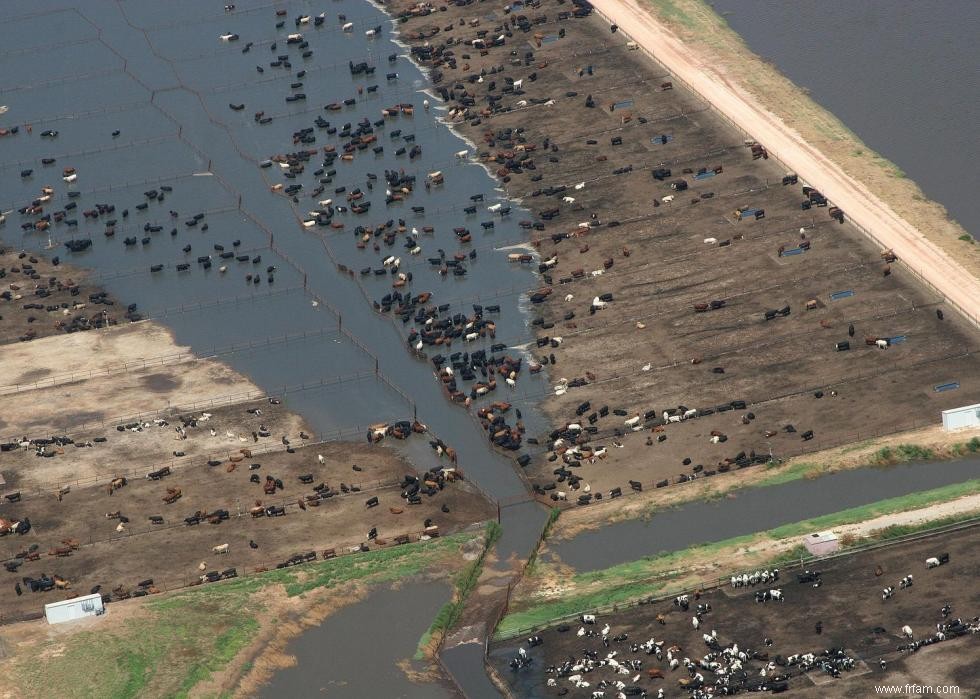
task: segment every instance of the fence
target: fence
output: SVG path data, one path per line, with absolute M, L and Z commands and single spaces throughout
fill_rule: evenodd
M 529 627 L 517 629 L 505 636 L 495 640 L 501 642 L 554 626 L 560 623 L 577 619 L 581 613 L 607 614 L 613 613 L 644 604 L 654 604 L 668 601 L 679 595 L 723 588 L 731 584 L 730 575 L 702 582 L 695 588 L 675 590 L 668 594 L 656 597 L 645 597 L 595 608 L 582 609 L 575 613 L 556 617 Z M 803 556 L 798 560 L 786 565 L 786 570 L 791 571 L 795 568 L 802 570 L 817 562 L 827 562 L 894 546 L 902 545 L 936 536 L 969 530 L 980 525 L 980 516 L 967 520 L 880 542 L 872 542 L 824 556 Z M 647 580 L 637 581 L 636 585 L 653 582 L 659 578 L 652 578 Z
M 121 417 L 110 417 L 82 423 L 67 423 L 61 427 L 61 434 L 77 433 L 84 430 L 99 428 L 104 430 L 108 426 L 122 425 L 150 420 L 163 416 L 171 416 L 177 414 L 221 407 L 274 397 L 283 397 L 289 394 L 352 382 L 360 381 L 366 378 L 377 377 L 375 372 L 357 372 L 346 376 L 326 378 L 314 382 L 290 385 L 284 385 L 280 391 L 268 392 L 261 389 L 257 389 L 186 403 L 176 404 L 153 411 L 148 411 Z M 17 435 L 1 440 L 7 442 L 19 442 L 22 436 Z
M 768 463 L 781 463 L 788 459 L 806 454 L 860 443 L 866 440 L 890 436 L 932 425 L 939 424 L 931 420 L 912 420 L 888 429 L 846 432 L 839 434 L 831 442 L 821 441 L 808 449 L 806 445 L 812 442 L 801 442 L 799 448 L 788 448 L 776 453 L 771 450 L 771 446 L 767 441 L 766 448 L 760 453 L 769 455 Z M 677 486 L 690 485 L 703 482 L 707 478 L 728 475 L 763 464 L 751 462 L 744 467 L 739 467 L 733 464 L 731 470 L 716 473 L 711 476 L 705 476 L 703 471 L 699 473 L 692 473 L 683 480 L 679 478 L 668 478 L 667 485 L 655 488 L 659 491 L 663 487 L 673 488 Z M 593 499 L 584 504 L 565 501 L 554 502 L 553 505 L 569 509 L 576 507 L 599 507 L 613 503 L 620 498 L 603 497 L 602 499 Z M 638 491 L 627 489 L 622 492 L 622 497 L 638 495 L 649 491 Z M 540 493 L 538 497 L 546 497 Z M 644 487 L 651 487 L 645 483 Z
M 947 297 L 906 259 L 899 257 L 898 264 L 924 285 L 944 299 L 946 303 L 953 307 L 958 311 L 974 325 L 980 326 L 980 316 Z M 673 80 L 680 82 L 689 92 L 705 102 L 709 108 L 737 131 L 750 139 L 755 140 L 753 136 L 716 107 L 707 97 L 699 92 L 691 85 L 673 72 Z M 891 247 L 882 242 L 874 233 L 851 218 L 848 221 L 883 250 Z M 652 60 L 663 68 L 670 70 L 653 52 L 649 50 L 641 43 L 637 42 L 644 53 Z M 767 147 L 767 152 L 776 160 L 785 166 L 779 154 Z M 611 25 L 613 21 L 598 8 L 594 8 L 595 12 Z M 628 31 L 620 27 L 619 31 L 628 39 L 633 40 Z
M 335 543 L 326 548 L 324 544 L 305 547 L 305 550 L 315 553 L 319 550 L 325 552 L 332 548 L 336 557 L 326 558 L 321 555 L 304 563 L 323 562 L 329 560 L 342 559 L 362 551 L 353 549 L 361 544 L 339 545 Z M 154 579 L 154 588 L 160 593 L 180 590 L 205 584 L 200 576 L 173 582 L 165 582 Z M 43 612 L 17 612 L 11 613 L 0 610 L 0 625 L 43 618 Z M 253 568 L 251 572 L 247 569 L 236 569 L 235 578 L 243 578 L 254 577 L 278 568 L 282 560 L 280 559 Z M 423 531 L 411 531 L 400 535 L 409 537 L 409 543 L 423 544 L 431 539 L 427 533 Z M 473 529 L 481 524 L 465 526 L 445 534 L 448 536 Z M 130 597 L 121 598 L 117 597 L 113 603 L 130 599 Z M 399 536 L 394 536 L 389 539 L 393 542 Z M 391 544 L 396 547 L 401 544 Z

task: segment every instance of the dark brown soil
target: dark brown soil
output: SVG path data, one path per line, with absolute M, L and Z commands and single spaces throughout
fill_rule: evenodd
M 849 223 L 838 224 L 823 206 L 802 210 L 802 183 L 782 185 L 783 169 L 772 159 L 754 159 L 742 136 L 678 83 L 664 90 L 671 78 L 662 66 L 632 50 L 597 17 L 558 20 L 558 13 L 574 10 L 570 3 L 547 0 L 507 15 L 483 3 L 442 8 L 400 24 L 401 37 L 414 46 L 450 42 L 457 63 L 424 61 L 458 101 L 465 90 L 475 101 L 455 127 L 478 146 L 479 155 L 512 196 L 520 197 L 544 229 L 530 231 L 539 262 L 558 257 L 541 280 L 548 299 L 534 306 L 540 347 L 529 348 L 556 386 L 563 379 L 584 383 L 544 402 L 555 428 L 574 423 L 596 430 L 577 439 L 606 449 L 605 459 L 568 459 L 580 482 L 577 491 L 552 473 L 560 464 L 538 457 L 526 469 L 533 484 L 558 487 L 541 495 L 545 500 L 563 490 L 573 502 L 589 487 L 593 497 L 634 480 L 649 488 L 658 482 L 710 475 L 741 454 L 783 457 L 937 422 L 941 410 L 969 402 L 980 386 L 976 331 L 895 263 L 886 272 L 879 249 Z M 703 411 L 729 405 L 744 400 L 746 407 L 662 427 L 663 412 L 681 406 Z M 489 38 L 505 33 L 505 44 L 482 52 L 468 44 L 484 30 Z M 865 344 L 865 338 L 906 338 L 884 349 Z M 736 219 L 735 209 L 765 209 L 765 218 Z M 522 13 L 533 23 L 526 32 L 509 22 Z M 717 311 L 695 312 L 695 304 L 725 301 Z M 765 321 L 765 311 L 787 307 L 790 315 Z M 533 148 L 519 168 L 506 166 L 507 160 Z M 611 293 L 612 301 L 591 313 L 594 298 Z M 639 413 L 641 430 L 634 434 L 623 422 Z M 811 248 L 802 254 L 780 255 L 806 240 Z M 959 381 L 960 389 L 937 393 L 936 385 Z M 651 176 L 658 166 L 672 170 L 664 182 Z M 410 9 L 411 2 L 390 3 L 395 15 Z M 503 92 L 508 79 L 523 81 L 519 90 Z M 716 175 L 696 180 L 700 168 L 719 169 Z M 686 180 L 687 191 L 672 191 L 671 181 Z M 850 342 L 850 351 L 834 351 L 842 340 Z M 549 209 L 558 213 L 548 221 L 540 216 Z M 502 98 L 492 110 L 487 95 Z M 728 441 L 711 443 L 713 432 Z M 854 295 L 832 300 L 842 290 Z M 609 108 L 628 99 L 632 105 Z M 482 82 L 470 81 L 485 70 Z
M 896 650 L 907 642 L 900 629 L 908 624 L 917 640 L 936 634 L 936 624 L 944 621 L 940 611 L 947 602 L 953 609 L 946 621 L 961 617 L 966 623 L 980 612 L 980 591 L 973 582 L 980 573 L 980 559 L 976 553 L 977 533 L 976 528 L 827 561 L 814 567 L 823 572 L 821 587 L 796 582 L 797 568 L 782 570 L 778 583 L 734 589 L 730 587 L 705 592 L 685 613 L 669 600 L 599 615 L 594 630 L 610 624 L 609 638 L 625 633 L 628 640 L 604 646 L 600 638 L 577 637 L 581 624 L 572 622 L 567 633 L 549 629 L 539 633 L 545 644 L 528 650 L 535 662 L 517 674 L 506 665 L 516 653 L 513 640 L 492 649 L 493 663 L 521 697 L 554 697 L 562 687 L 569 688 L 568 697 L 589 697 L 600 681 L 621 679 L 629 685 L 631 677 L 617 676 L 608 666 L 586 674 L 583 678 L 592 685 L 586 691 L 559 679 L 557 687 L 547 687 L 545 669 L 570 657 L 581 658 L 585 649 L 596 650 L 601 658 L 616 650 L 618 662 L 636 658 L 643 660 L 637 683 L 652 697 L 662 687 L 668 697 L 690 696 L 677 682 L 689 676 L 683 665 L 673 672 L 653 655 L 630 652 L 630 643 L 644 643 L 652 637 L 665 642 L 664 648 L 680 645 L 679 657 L 696 661 L 709 652 L 701 635 L 715 631 L 722 647 L 735 642 L 744 652 L 768 653 L 770 659 L 840 647 L 858 663 L 837 680 L 818 670 L 790 679 L 790 695 L 811 697 L 864 697 L 874 695 L 874 684 L 958 684 L 964 697 L 977 694 L 976 674 L 972 667 L 977 653 L 977 635 L 969 635 L 925 647 L 913 654 Z M 785 602 L 755 602 L 754 591 L 781 588 Z M 699 629 L 693 628 L 692 619 L 696 604 L 711 603 Z M 927 570 L 925 559 L 950 552 L 950 564 Z M 766 662 L 752 659 L 743 668 L 755 676 Z M 894 596 L 883 602 L 880 591 L 887 585 L 895 586 Z M 899 580 L 909 574 L 913 575 L 913 587 L 900 589 Z M 666 679 L 648 679 L 649 669 L 662 669 Z M 822 635 L 815 634 L 815 623 L 822 622 Z M 666 625 L 656 622 L 657 614 L 664 614 Z M 881 658 L 887 662 L 885 671 L 878 665 Z M 708 682 L 714 674 L 701 670 Z M 763 639 L 773 640 L 768 648 Z

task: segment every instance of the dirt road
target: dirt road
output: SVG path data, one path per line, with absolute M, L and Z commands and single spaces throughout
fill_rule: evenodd
M 594 0 L 594 6 L 612 22 L 624 28 L 631 38 L 650 52 L 676 76 L 682 79 L 717 109 L 766 148 L 773 155 L 844 210 L 852 220 L 870 234 L 884 248 L 891 248 L 910 267 L 976 323 L 980 323 L 980 281 L 869 191 L 866 187 L 849 176 L 837 165 L 803 140 L 801 136 L 726 77 L 704 62 L 695 52 L 659 23 L 635 0 Z

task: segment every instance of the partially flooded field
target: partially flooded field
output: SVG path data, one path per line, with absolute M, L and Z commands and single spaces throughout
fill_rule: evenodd
M 934 422 L 937 412 L 976 392 L 975 332 L 837 214 L 749 143 L 590 13 L 587 6 L 552 1 L 502 8 L 389 4 L 398 31 L 378 8 L 348 0 L 323 8 L 296 0 L 273 6 L 128 3 L 70 9 L 14 0 L 3 30 L 25 36 L 39 23 L 59 27 L 59 43 L 44 47 L 44 60 L 61 61 L 40 81 L 19 80 L 6 90 L 3 232 L 19 283 L 44 281 L 55 254 L 114 304 L 94 304 L 152 321 L 60 336 L 57 314 L 86 311 L 59 296 L 40 310 L 11 298 L 2 391 L 0 430 L 10 448 L 0 456 L 8 514 L 33 521 L 29 534 L 2 539 L 19 572 L 57 573 L 78 589 L 176 586 L 213 573 L 271 567 L 293 555 L 364 547 L 397 557 L 396 539 L 456 531 L 497 515 L 505 528 L 480 610 L 488 617 L 536 539 L 546 513 L 528 499 L 559 506 L 682 482 Z M 15 76 L 33 71 L 43 47 L 21 36 L 0 57 L 0 67 Z M 418 431 L 391 450 L 362 441 L 370 434 Z M 465 617 L 461 643 L 483 635 L 487 620 Z M 36 608 L 35 595 L 9 590 L 11 609 Z M 31 327 L 46 329 L 28 343 L 12 343 Z M 312 498 L 321 482 L 333 496 Z M 144 477 L 167 467 L 162 481 Z
M 460 5 L 435 14 L 401 4 L 394 8 L 407 17 L 402 29 L 453 103 L 456 127 L 476 144 L 476 157 L 494 169 L 505 189 L 533 209 L 531 240 L 543 282 L 531 295 L 537 343 L 531 346 L 532 364 L 546 365 L 553 390 L 541 396 L 554 430 L 540 439 L 549 452 L 526 469 L 541 498 L 584 503 L 630 489 L 651 488 L 918 426 L 976 393 L 975 332 L 846 222 L 829 215 L 834 207 L 781 170 L 760 145 L 750 144 L 650 60 L 631 50 L 597 18 L 569 18 L 573 6 L 541 5 L 486 15 Z M 480 47 L 481 38 L 503 32 L 505 42 Z M 431 52 L 422 46 L 423 38 L 440 42 Z

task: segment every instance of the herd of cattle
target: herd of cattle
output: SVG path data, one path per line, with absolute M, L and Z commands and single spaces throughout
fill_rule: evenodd
M 360 485 L 342 482 L 333 486 L 316 477 L 316 471 L 326 463 L 325 455 L 317 454 L 309 472 L 296 475 L 299 487 L 309 489 L 292 500 L 283 499 L 283 491 L 288 489 L 283 477 L 264 471 L 252 447 L 243 447 L 223 461 L 211 457 L 207 462 L 209 469 L 222 464 L 227 474 L 243 468 L 248 475 L 248 483 L 263 493 L 242 514 L 253 519 L 283 517 L 289 508 L 301 511 L 318 507 L 330 498 L 354 495 L 363 491 Z M 232 512 L 223 507 L 196 510 L 185 517 L 168 515 L 167 510 L 184 498 L 187 485 L 169 485 L 168 481 L 180 479 L 183 469 L 168 465 L 145 472 L 145 481 L 162 482 L 159 500 L 164 509 L 158 514 L 143 513 L 153 532 L 176 526 L 191 527 L 204 524 L 218 525 L 233 518 Z M 429 443 L 439 459 L 437 464 L 421 474 L 405 474 L 400 484 L 399 506 L 391 505 L 387 509 L 395 516 L 433 496 L 463 477 L 457 466 L 455 450 L 437 437 Z M 271 430 L 263 423 L 250 437 L 247 432 L 219 434 L 215 427 L 217 421 L 211 413 L 203 412 L 118 425 L 119 432 L 135 433 L 173 428 L 176 441 L 185 440 L 196 434 L 202 437 L 238 437 L 237 441 L 258 442 L 260 437 L 271 437 Z M 67 436 L 29 438 L 2 444 L 2 452 L 18 450 L 34 453 L 38 457 L 54 456 L 66 446 L 95 446 L 92 442 L 78 442 Z M 416 420 L 373 425 L 368 434 L 368 441 L 375 444 L 386 437 L 401 439 L 428 432 L 428 428 Z M 71 590 L 71 580 L 56 574 L 24 576 L 15 586 L 16 593 Z M 3 564 L 7 572 L 15 574 L 26 564 L 39 565 L 44 553 L 36 543 L 24 547 Z M 439 536 L 439 526 L 428 516 L 417 534 L 392 535 L 391 543 L 400 544 Z M 153 593 L 156 589 L 151 579 L 133 589 L 123 585 L 104 595 L 106 601 Z M 60 558 L 85 555 L 78 539 L 65 539 L 47 551 L 47 557 Z M 207 570 L 207 563 L 201 562 L 195 584 L 213 582 L 238 576 L 238 569 Z M 115 533 L 127 533 L 134 515 L 122 507 L 105 512 L 105 519 L 115 522 Z M 26 517 L 19 520 L 0 518 L 0 536 L 26 533 L 32 529 L 31 520 Z M 339 553 L 369 550 L 369 545 L 388 545 L 375 526 L 365 533 L 363 543 L 349 547 Z M 104 489 L 106 498 L 133 487 L 132 477 L 118 476 L 110 479 Z M 277 564 L 280 568 L 318 559 L 315 552 L 293 556 Z M 297 449 L 286 435 L 279 441 L 287 453 L 296 453 Z M 217 556 L 229 553 L 230 543 L 222 543 L 210 549 Z M 22 503 L 21 491 L 5 493 L 4 499 L 12 503 Z M 365 499 L 365 511 L 381 504 L 377 494 Z M 338 556 L 336 548 L 322 550 L 321 559 L 328 559 Z M 262 408 L 249 407 L 247 413 L 264 421 Z M 70 487 L 59 491 L 59 500 L 71 493 Z M 311 437 L 300 430 L 300 442 Z M 446 503 L 440 505 L 443 513 L 451 512 Z M 270 404 L 280 404 L 279 398 L 269 398 Z M 95 439 L 101 446 L 108 438 L 100 437 Z M 352 468 L 355 473 L 364 470 L 356 464 Z M 249 540 L 250 548 L 259 548 L 255 541 Z M 269 446 L 264 443 L 258 447 L 267 451 Z M 80 594 L 72 589 L 69 598 Z M 95 586 L 93 592 L 101 591 L 101 586 Z
M 6 287 L 0 293 L 0 323 L 4 320 L 4 306 L 15 307 L 28 312 L 24 320 L 26 325 L 17 337 L 22 343 L 35 339 L 45 330 L 56 332 L 71 333 L 113 325 L 118 323 L 113 300 L 104 292 L 95 292 L 88 295 L 87 299 L 79 299 L 83 288 L 72 277 L 62 278 L 55 274 L 43 273 L 36 266 L 42 264 L 38 257 L 25 252 L 13 253 L 0 248 L 0 259 L 10 258 L 10 264 L 0 265 L 0 279 Z M 125 320 L 135 321 L 141 317 L 134 304 L 125 310 Z M 60 258 L 56 256 L 50 261 L 56 268 L 60 263 Z M 39 324 L 45 329 L 39 331 Z M 93 307 L 99 310 L 91 312 Z
M 843 646 L 814 650 L 800 649 L 790 654 L 774 653 L 774 641 L 767 636 L 748 642 L 735 639 L 746 635 L 735 631 L 730 637 L 714 627 L 711 593 L 697 592 L 674 597 L 650 626 L 637 628 L 636 620 L 627 620 L 623 631 L 616 633 L 609 622 L 600 628 L 597 614 L 581 614 L 577 624 L 563 623 L 554 628 L 555 635 L 538 633 L 529 637 L 507 663 L 515 673 L 534 672 L 549 642 L 569 647 L 565 635 L 572 634 L 581 650 L 560 660 L 544 666 L 539 676 L 551 694 L 589 697 L 593 699 L 656 696 L 662 698 L 672 691 L 667 684 L 656 685 L 677 673 L 676 687 L 682 694 L 698 699 L 752 692 L 782 693 L 800 684 L 793 679 L 819 672 L 837 679 L 871 660 Z M 898 658 L 915 652 L 923 647 L 967 635 L 980 634 L 980 618 L 952 618 L 952 606 L 947 603 L 939 611 L 940 620 L 933 631 L 918 639 L 909 624 L 902 627 L 899 635 L 903 641 L 894 648 Z M 700 635 L 701 651 L 672 642 L 668 630 L 676 616 L 691 613 L 691 627 Z M 732 575 L 732 589 L 776 582 L 780 576 L 777 568 Z M 755 602 L 793 600 L 805 594 L 800 587 L 784 596 L 782 590 L 755 591 Z M 808 570 L 796 575 L 798 584 L 820 588 L 823 573 Z M 949 561 L 947 553 L 926 560 L 929 570 Z M 879 656 L 875 664 L 884 672 L 889 661 Z M 812 630 L 817 637 L 823 632 L 822 622 L 817 621 Z M 877 637 L 889 633 L 880 625 L 872 631 Z M 645 605 L 662 603 L 652 598 L 639 603 Z M 728 598 L 720 598 L 715 604 L 730 604 Z M 699 631 L 704 624 L 711 628 L 710 632 Z M 911 586 L 911 575 L 903 579 Z
M 156 236 L 166 230 L 171 238 L 194 231 L 205 233 L 210 229 L 205 212 L 198 212 L 179 222 L 180 212 L 162 205 L 175 190 L 170 184 L 143 192 L 143 200 L 134 204 L 132 213 L 128 207 L 118 210 L 115 203 L 100 202 L 81 212 L 86 222 L 103 224 L 102 234 L 107 244 L 117 239 L 117 232 L 133 234 L 120 236 L 125 248 L 151 249 Z M 188 274 L 194 264 L 206 273 L 216 265 L 219 274 L 224 275 L 234 266 L 243 271 L 245 283 L 254 286 L 261 284 L 264 274 L 267 285 L 275 283 L 276 266 L 270 265 L 262 266 L 262 255 L 242 252 L 240 238 L 229 243 L 214 242 L 202 251 L 189 242 L 181 248 L 182 257 L 171 264 L 155 263 L 150 265 L 149 272 L 154 276 L 171 269 L 179 274 Z M 77 212 L 82 192 L 69 188 L 65 193 L 68 199 L 62 208 L 53 210 L 50 203 L 55 195 L 55 188 L 46 184 L 30 203 L 17 209 L 23 220 L 21 227 L 26 233 L 42 231 L 49 235 L 59 232 L 70 234 L 78 229 Z M 58 319 L 57 327 L 67 332 L 114 323 L 106 308 L 94 315 Z M 94 239 L 88 231 L 86 237 L 71 237 L 63 243 L 70 253 L 83 253 L 94 246 Z M 30 295 L 44 298 L 61 283 L 52 277 L 42 281 L 38 275 Z M 31 308 L 68 315 L 67 311 L 84 309 L 86 304 L 62 302 L 57 308 L 34 303 Z M 88 298 L 90 304 L 112 306 L 113 302 L 103 291 Z M 135 304 L 130 304 L 125 311 L 125 319 L 132 322 L 142 318 Z M 74 295 L 78 294 L 77 286 L 69 280 L 64 286 Z M 72 179 L 65 181 L 70 187 L 77 181 L 78 173 L 72 168 Z M 22 300 L 23 294 L 14 299 L 4 291 L 4 300 Z M 34 171 L 23 171 L 22 178 L 31 178 Z M 51 263 L 58 266 L 61 257 L 54 256 Z M 134 223 L 130 215 L 141 218 L 142 223 Z M 25 274 L 32 273 L 28 263 Z

